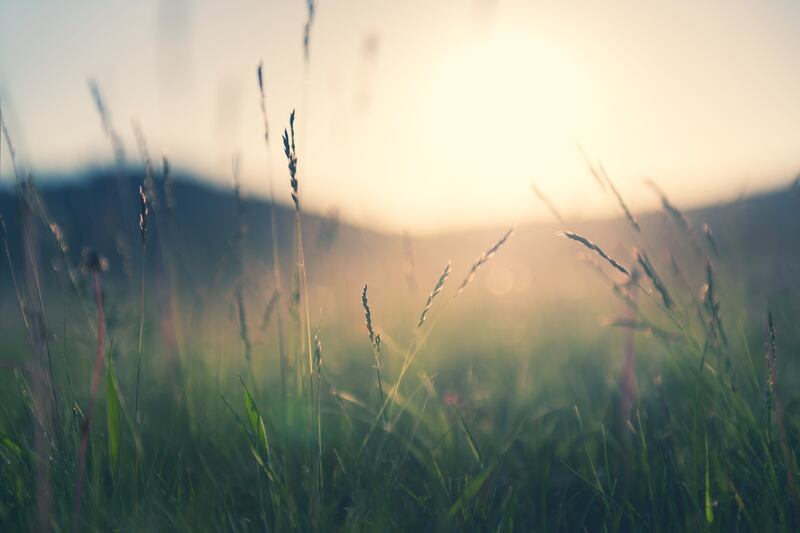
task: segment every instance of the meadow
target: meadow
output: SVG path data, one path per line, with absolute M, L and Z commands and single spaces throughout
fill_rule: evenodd
M 0 529 L 7 531 L 794 531 L 800 524 L 797 493 L 798 405 L 797 195 L 790 189 L 685 213 L 653 184 L 664 210 L 642 215 L 631 213 L 611 178 L 590 162 L 586 183 L 620 210 L 619 220 L 564 220 L 554 205 L 531 198 L 532 209 L 550 209 L 554 223 L 427 237 L 386 234 L 303 211 L 298 159 L 292 115 L 282 137 L 287 165 L 275 165 L 273 201 L 243 197 L 234 160 L 231 190 L 212 190 L 174 175 L 167 161 L 152 161 L 144 138 L 140 136 L 141 167 L 119 165 L 93 180 L 41 189 L 20 169 L 0 200 L 3 218 L 0 438 Z M 5 160 L 14 163 L 12 136 L 4 129 Z

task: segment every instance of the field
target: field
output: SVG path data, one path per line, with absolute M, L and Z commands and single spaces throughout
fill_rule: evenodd
M 466 2 L 278 1 L 0 2 L 0 532 L 448 532 L 800 532 L 800 176 L 797 169 L 800 4 L 737 2 L 604 3 L 473 0 Z
M 685 213 L 662 196 L 663 212 L 605 221 L 573 221 L 427 237 L 383 234 L 304 212 L 289 196 L 299 191 L 290 168 L 278 204 L 240 197 L 238 186 L 230 191 L 208 189 L 147 160 L 146 171 L 111 169 L 87 181 L 38 189 L 23 176 L 1 198 L 5 259 L 3 263 L 0 529 L 98 531 L 411 531 L 792 531 L 800 525 L 797 485 L 798 419 L 798 199 L 788 190 Z M 606 177 L 609 202 L 628 210 Z

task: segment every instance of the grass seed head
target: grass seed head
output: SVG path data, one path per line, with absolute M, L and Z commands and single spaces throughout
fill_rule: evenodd
M 776 343 L 776 336 L 773 319 L 771 312 L 768 312 L 768 333 L 769 337 L 768 342 L 768 348 L 766 356 L 766 360 L 768 373 L 767 378 L 767 384 L 768 392 L 771 396 L 775 391 L 776 375 L 777 352 Z
M 421 328 L 425 322 L 432 306 L 433 302 L 442 289 L 447 278 L 451 272 L 451 263 L 448 261 L 445 269 L 438 280 L 432 291 L 429 295 L 417 325 L 417 329 Z
M 618 262 L 606 253 L 602 248 L 585 238 L 573 232 L 565 231 L 560 233 L 561 236 L 579 243 L 588 249 L 593 251 L 601 257 L 613 267 L 624 274 L 629 276 L 629 271 Z
M 515 228 L 512 227 L 491 247 L 479 257 L 477 261 L 472 266 L 468 274 L 458 288 L 454 297 L 459 295 L 472 280 L 482 265 L 488 262 L 507 241 L 513 233 Z
M 143 186 L 139 186 L 138 190 L 140 203 L 139 228 L 142 245 L 146 244 L 146 238 L 149 209 L 147 197 Z
M 295 111 L 293 110 L 290 115 L 289 125 L 289 129 L 284 129 L 282 140 L 290 174 L 291 195 L 295 208 L 299 210 L 299 186 L 297 178 L 297 160 L 295 142 L 295 133 L 294 129 Z
M 321 373 L 322 359 L 322 352 L 321 343 L 318 334 L 315 334 L 314 339 L 314 359 L 315 367 L 318 377 Z
M 267 144 L 270 138 L 266 110 L 266 104 L 265 89 L 263 67 L 263 61 L 258 63 L 257 72 L 257 76 L 259 89 L 261 110 L 264 129 L 264 138 Z
M 364 309 L 365 323 L 369 339 L 374 348 L 376 345 L 376 336 L 374 332 L 372 321 L 371 312 L 369 305 L 367 293 L 367 285 L 365 285 L 362 290 L 361 300 L 363 309 Z
M 673 301 L 665 285 L 661 279 L 657 274 L 652 264 L 649 259 L 643 251 L 636 250 L 637 261 L 646 275 L 649 279 L 659 294 L 666 308 L 669 309 L 672 307 Z

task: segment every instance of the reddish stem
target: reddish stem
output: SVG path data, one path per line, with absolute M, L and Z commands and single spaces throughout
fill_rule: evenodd
M 82 487 L 86 464 L 86 456 L 94 405 L 99 385 L 101 370 L 104 364 L 105 354 L 105 316 L 102 298 L 102 287 L 100 273 L 96 271 L 93 275 L 95 300 L 97 315 L 97 348 L 93 371 L 89 402 L 85 419 L 82 425 L 79 453 L 79 465 L 74 505 L 75 511 L 73 519 L 73 530 L 76 530 L 79 522 Z

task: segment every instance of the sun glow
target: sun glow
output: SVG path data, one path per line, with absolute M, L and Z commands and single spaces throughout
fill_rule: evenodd
M 459 193 L 448 208 L 458 210 L 462 201 L 466 209 L 477 200 L 503 202 L 525 210 L 530 205 L 527 184 L 530 180 L 545 181 L 551 191 L 569 188 L 569 180 L 562 179 L 581 171 L 576 144 L 578 122 L 586 119 L 587 111 L 581 104 L 581 87 L 586 86 L 579 62 L 573 54 L 542 36 L 498 31 L 490 35 L 447 47 L 432 64 L 422 112 L 431 125 L 431 135 L 425 138 L 426 149 L 418 151 L 424 159 L 421 164 L 431 176 L 445 176 L 459 184 Z M 473 218 L 481 213 L 455 213 Z M 507 189 L 510 183 L 514 185 L 513 192 Z

